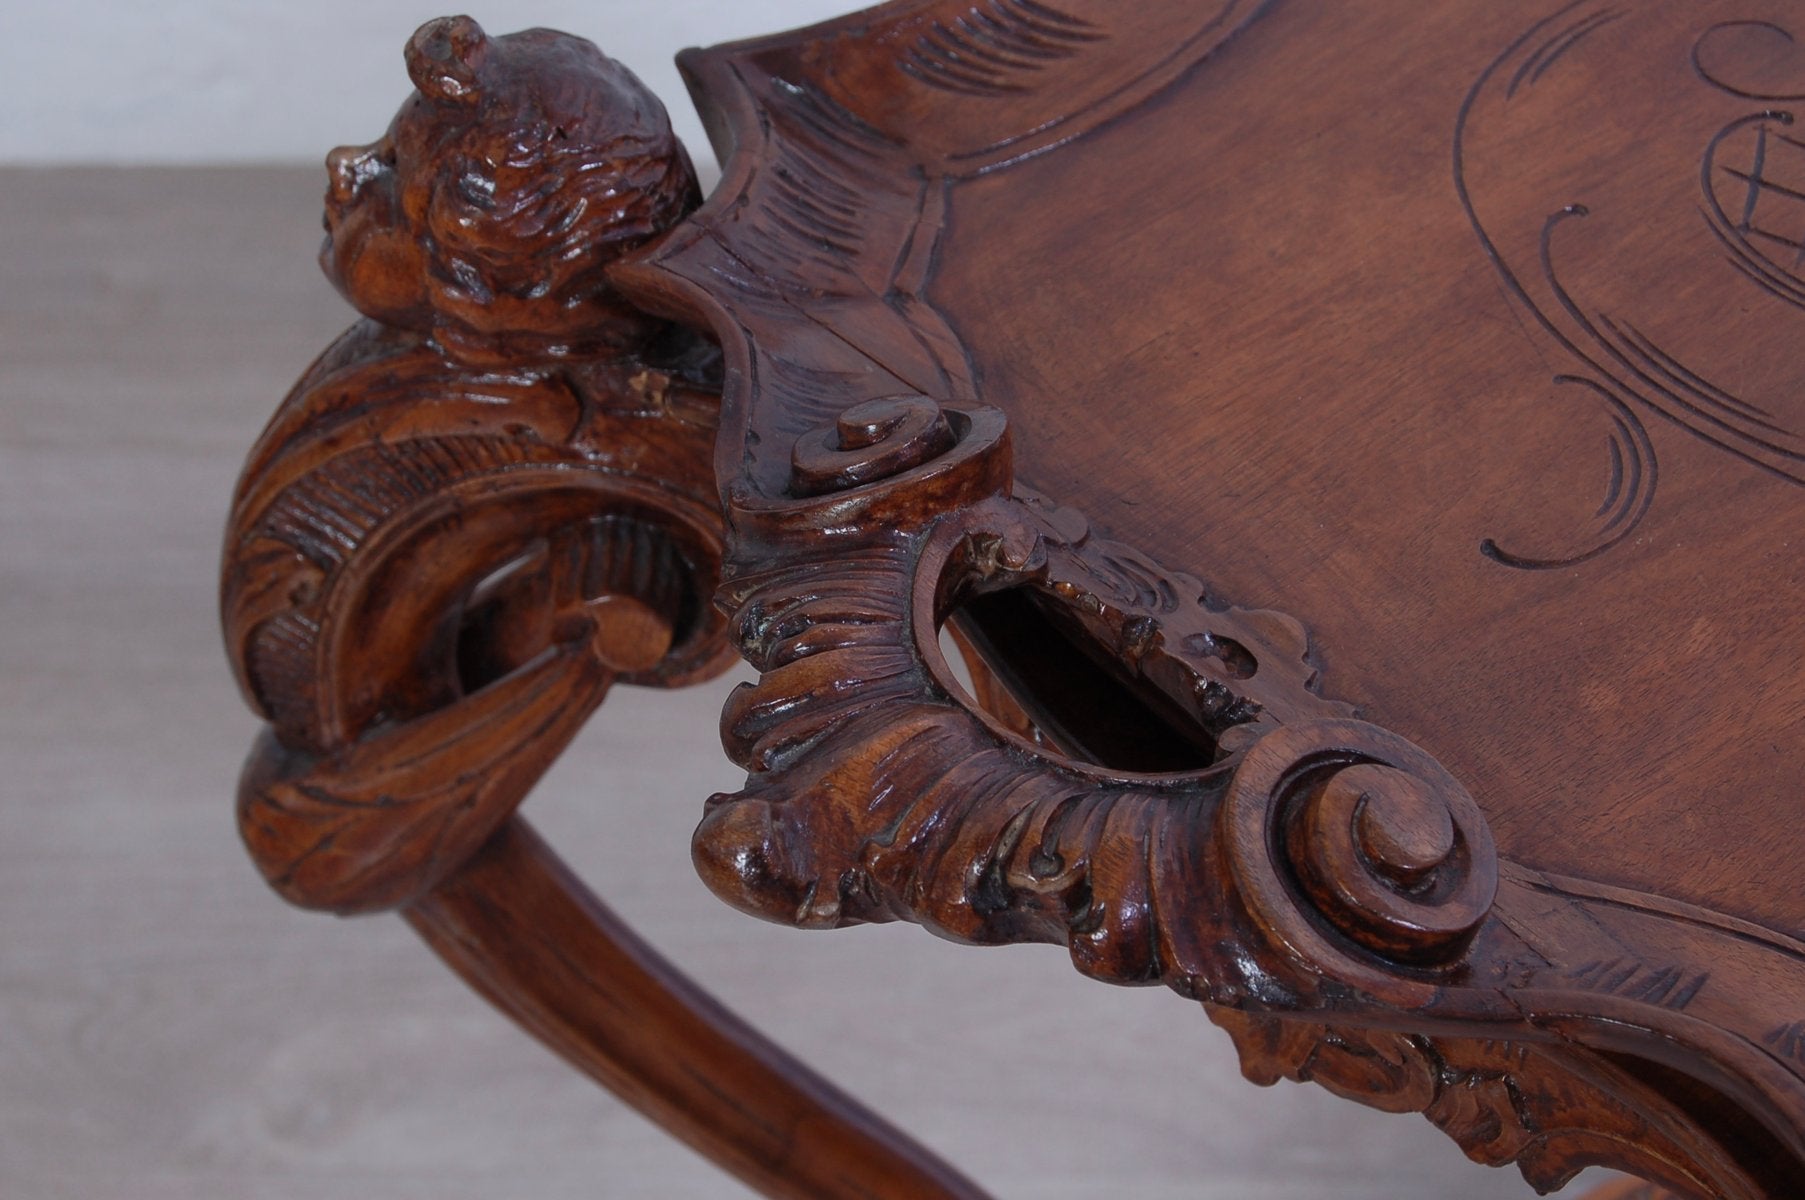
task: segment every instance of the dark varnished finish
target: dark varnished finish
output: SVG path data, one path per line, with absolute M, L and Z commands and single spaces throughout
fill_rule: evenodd
M 893 1195 L 974 1194 L 860 1114 L 781 1162 L 750 1125 L 699 1121 L 680 1073 L 695 1059 L 612 1047 L 599 973 L 560 974 L 523 913 L 661 977 L 507 815 L 613 678 L 676 684 L 719 663 L 724 632 L 762 674 L 729 703 L 723 738 L 749 783 L 711 802 L 693 843 L 702 877 L 732 904 L 810 928 L 904 918 L 968 943 L 1057 942 L 1093 978 L 1172 987 L 1230 1031 L 1254 1080 L 1307 1079 L 1384 1110 L 1423 1112 L 1473 1156 L 1553 1189 L 1588 1164 L 1614 1165 L 1691 1197 L 1782 1198 L 1805 1188 L 1805 893 L 1792 841 L 1805 695 L 1797 616 L 1805 380 L 1795 105 L 1805 101 L 1805 61 L 1775 0 L 1547 5 L 905 0 L 799 33 L 692 53 L 682 59 L 727 167 L 722 188 L 694 213 L 686 165 L 636 84 L 555 34 L 489 42 L 465 23 L 430 25 L 410 49 L 420 95 L 373 151 L 339 155 L 327 267 L 371 317 L 304 379 L 251 460 L 228 547 L 227 626 L 250 696 L 274 724 L 247 771 L 242 813 L 252 854 L 291 899 L 346 910 L 399 905 L 468 978 L 578 1063 L 781 1195 L 844 1195 L 919 1171 Z M 510 118 L 483 98 L 514 61 L 532 108 L 595 95 L 593 156 L 615 171 L 621 225 L 576 235 L 527 201 L 562 160 L 533 157 L 471 193 L 462 130 Z M 726 1079 L 772 1079 L 789 1067 L 732 1023 Z M 939 650 L 946 625 L 975 660 L 969 696 Z M 810 1082 L 785 1101 L 796 1114 L 847 1107 Z
M 456 878 L 405 910 L 414 928 L 471 986 L 554 1050 L 668 1130 L 764 1194 L 777 1197 L 857 1196 L 893 1200 L 934 1197 L 982 1200 L 983 1193 L 702 993 L 589 893 L 518 818 L 482 847 Z
M 324 266 L 367 318 L 321 357 L 283 404 L 246 466 L 228 532 L 223 597 L 228 643 L 251 704 L 271 723 L 246 764 L 239 823 L 253 858 L 279 892 L 298 904 L 350 913 L 396 908 L 471 985 L 556 1051 L 752 1186 L 772 1196 L 980 1197 L 978 1190 L 706 997 L 606 911 L 512 812 L 615 681 L 670 687 L 717 671 L 732 656 L 711 603 L 723 547 L 708 462 L 718 416 L 716 351 L 705 341 L 625 306 L 605 275 L 618 256 L 679 220 L 698 200 L 690 167 L 658 104 L 631 75 L 581 40 L 541 30 L 492 40 L 461 18 L 425 25 L 407 48 L 417 91 L 380 143 L 333 152 Z
M 1543 1188 L 1606 1161 L 1693 1195 L 1781 1196 L 1805 1186 L 1805 1060 L 1789 1052 L 1805 991 L 1805 913 L 1791 838 L 1805 688 L 1796 618 L 1800 493 L 1794 467 L 1805 361 L 1785 217 L 1801 65 L 1782 9 L 1764 3 L 1330 6 L 1324 4 L 897 3 L 804 32 L 698 53 L 683 60 L 729 168 L 710 203 L 618 276 L 645 306 L 716 330 L 728 359 L 718 469 L 731 531 L 722 597 L 761 680 L 732 701 L 724 729 L 749 785 L 712 805 L 694 844 L 705 879 L 749 912 L 813 927 L 905 918 L 966 942 L 1057 941 L 1088 975 L 1196 996 L 1236 1037 L 1253 1078 L 1313 1078 L 1384 1108 L 1423 1110 L 1483 1162 L 1515 1161 Z M 989 712 L 952 682 L 936 633 L 949 620 L 989 663 L 980 691 L 1010 693 Z M 921 401 L 939 404 L 952 444 L 923 454 Z M 1058 682 L 1090 668 L 1117 687 L 1106 703 Z

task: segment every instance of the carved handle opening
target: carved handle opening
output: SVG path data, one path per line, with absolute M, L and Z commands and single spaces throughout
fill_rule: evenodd
M 1055 602 L 1024 586 L 970 597 L 945 619 L 975 677 L 981 674 L 988 680 L 972 701 L 1007 728 L 1047 751 L 1109 770 L 1143 773 L 1188 772 L 1210 767 L 1222 754 L 1218 740 L 1203 723 L 1156 691 L 1125 676 L 1117 659 L 1066 619 Z

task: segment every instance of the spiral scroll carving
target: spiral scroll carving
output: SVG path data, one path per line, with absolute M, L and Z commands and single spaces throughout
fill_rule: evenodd
M 469 17 L 427 23 L 406 49 L 417 94 L 378 142 L 332 153 L 322 266 L 366 318 L 330 348 L 291 392 L 251 455 L 234 500 L 223 566 L 222 607 L 229 651 L 249 702 L 269 723 L 240 781 L 240 827 L 253 859 L 280 894 L 300 905 L 352 912 L 410 905 L 456 873 L 508 819 L 531 786 L 617 679 L 668 687 L 723 668 L 730 653 L 706 598 L 717 584 L 723 547 L 707 461 L 718 416 L 718 352 L 706 341 L 622 303 L 607 275 L 621 255 L 677 223 L 700 200 L 693 173 L 656 100 L 622 67 L 582 40 L 544 30 L 491 38 Z M 576 248 L 546 244 L 545 226 L 556 225 Z
M 832 427 L 813 431 L 799 439 L 793 452 L 793 490 L 803 496 L 822 495 L 886 479 L 923 464 L 950 449 L 957 439 L 943 409 L 928 397 L 910 394 L 869 400 L 846 409 Z
M 1221 811 L 1222 829 L 1246 899 L 1258 920 L 1290 938 L 1313 935 L 1304 907 L 1354 945 L 1392 961 L 1432 966 L 1458 959 L 1489 913 L 1498 888 L 1496 851 L 1484 818 L 1470 795 L 1429 755 L 1397 735 L 1356 720 L 1305 722 L 1280 729 L 1251 747 L 1232 779 Z
M 721 583 L 725 536 L 713 468 L 723 374 L 717 345 L 618 290 L 622 257 L 670 235 L 701 199 L 691 167 L 655 96 L 588 41 L 543 29 L 491 38 L 468 16 L 430 21 L 407 44 L 415 92 L 379 141 L 333 152 L 322 265 L 365 318 L 324 353 L 279 408 L 243 472 L 227 529 L 221 597 L 227 647 L 247 702 L 266 722 L 239 783 L 239 827 L 254 864 L 288 901 L 346 914 L 396 909 L 460 977 L 546 1046 L 761 1194 L 908 1200 L 982 1200 L 977 1187 L 734 1017 L 626 928 L 515 811 L 616 682 L 669 688 L 727 667 L 726 616 L 709 601 Z M 883 440 L 882 414 L 865 437 Z

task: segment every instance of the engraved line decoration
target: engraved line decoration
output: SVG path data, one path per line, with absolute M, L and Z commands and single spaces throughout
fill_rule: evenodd
M 1623 6 L 1577 0 L 1528 28 L 1480 73 L 1457 113 L 1452 143 L 1453 185 L 1483 252 L 1513 299 L 1534 317 L 1532 333 L 1549 337 L 1576 368 L 1555 375 L 1555 396 L 1583 388 L 1609 422 L 1600 463 L 1604 497 L 1574 545 L 1534 550 L 1486 536 L 1480 553 L 1504 566 L 1528 570 L 1578 566 L 1626 542 L 1650 510 L 1661 471 L 1646 415 L 1789 484 L 1805 484 L 1805 406 L 1799 397 L 1760 390 L 1772 373 L 1733 354 L 1749 329 L 1783 326 L 1792 344 L 1805 345 L 1805 146 L 1789 110 L 1751 107 L 1805 98 L 1805 62 L 1777 0 L 1741 0 L 1733 17 L 1723 2 L 1704 3 L 1694 26 Z M 1701 157 L 1689 168 L 1633 147 L 1604 165 L 1578 152 L 1563 130 L 1605 101 L 1626 130 L 1687 121 L 1677 145 L 1695 137 Z M 1588 91 L 1587 61 L 1625 57 L 1645 65 L 1646 85 L 1600 97 Z M 1680 283 L 1712 294 L 1711 319 L 1682 326 L 1665 320 L 1659 294 Z M 1701 87 L 1722 104 L 1698 102 Z M 1506 186 L 1506 165 L 1520 168 Z
M 1592 1051 L 1630 1028 L 1683 1045 L 1747 1084 L 1776 1122 L 1805 1110 L 1805 1090 L 1758 1041 L 1779 1019 L 1737 1011 L 1734 996 L 1805 963 L 1729 935 L 1707 964 L 1662 956 L 1675 915 L 1646 899 L 1565 889 L 1578 941 L 1556 940 L 1537 919 L 1550 899 L 1516 864 L 1493 863 L 1476 826 L 1434 870 L 1449 872 L 1440 926 L 1424 938 L 1399 886 L 1413 864 L 1370 859 L 1379 817 L 1464 807 L 1429 759 L 1323 696 L 1302 626 L 1276 614 L 1210 604 L 1204 586 L 1091 533 L 1080 515 L 1038 502 L 1014 481 L 1007 422 L 983 404 L 964 346 L 927 300 L 951 182 L 1060 147 L 1163 86 L 1176 49 L 1141 46 L 1132 66 L 1115 58 L 1136 31 L 1099 3 L 1065 5 L 1111 35 L 1015 79 L 1029 90 L 974 99 L 912 79 L 894 63 L 934 22 L 952 29 L 971 3 L 892 5 L 864 23 L 690 56 L 683 65 L 728 123 L 726 178 L 701 213 L 615 280 L 674 315 L 715 329 L 727 357 L 718 463 L 733 539 L 719 600 L 760 680 L 736 691 L 723 720 L 724 744 L 749 775 L 741 790 L 712 799 L 691 847 L 703 878 L 732 905 L 804 928 L 909 919 L 956 941 L 1062 943 L 1081 973 L 1117 983 L 1161 983 L 1210 1005 L 1356 1028 L 1380 1013 L 1497 1021 L 1501 1061 L 1475 1070 L 1501 1096 L 1524 1068 L 1510 1051 L 1517 1028 L 1566 1043 L 1558 1074 L 1606 1068 Z M 1679 378 L 1707 381 L 1720 411 L 1785 413 L 1633 305 L 1594 296 L 1570 241 L 1618 218 L 1617 200 L 1552 185 L 1522 228 L 1494 228 L 1486 164 L 1461 155 L 1487 149 L 1521 53 L 1535 53 L 1504 116 L 1571 83 L 1583 58 L 1641 22 L 1636 10 L 1579 2 L 1524 37 L 1475 89 L 1457 135 L 1456 174 L 1476 230 L 1520 295 L 1573 359 L 1556 391 L 1605 414 L 1600 492 L 1583 505 L 1604 535 L 1546 558 L 1587 552 L 1635 527 L 1654 496 L 1656 461 L 1634 375 L 1575 324 L 1562 292 L 1588 323 Z M 967 599 L 1019 596 L 1162 699 L 1208 719 L 1213 745 L 1195 768 L 1152 772 L 1081 761 L 970 705 L 948 683 L 936 631 Z M 893 106 L 877 111 L 835 81 L 849 50 L 841 36 L 889 46 Z M 1261 9 L 1239 0 L 1181 18 L 1193 66 Z M 1680 1151 L 1721 1194 L 1752 1200 L 1761 1193 L 1700 1141 Z M 1489 1161 L 1523 1160 L 1527 1144 L 1491 1142 L 1484 1112 L 1443 1126 Z M 1694 157 L 1676 174 L 1683 218 L 1702 243 Z M 1549 1143 L 1593 1153 L 1585 1130 L 1556 1129 Z M 1699 131 L 1698 146 L 1743 111 L 1733 107 Z M 1687 56 L 1692 30 L 1677 51 L 1683 81 L 1700 88 Z M 1447 1104 L 1466 1105 L 1471 1089 L 1450 1087 Z
M 1560 375 L 1553 378 L 1554 385 L 1576 388 L 1602 403 L 1612 425 L 1606 441 L 1611 469 L 1604 496 L 1593 516 L 1597 540 L 1590 548 L 1546 557 L 1510 551 L 1489 536 L 1481 542 L 1481 553 L 1502 564 L 1521 569 L 1549 569 L 1575 566 L 1607 552 L 1633 533 L 1653 502 L 1658 476 L 1658 463 L 1645 427 L 1631 408 L 1602 384 L 1584 376 Z
M 1805 1020 L 1793 1022 L 1775 1029 L 1768 1034 L 1763 1040 L 1776 1054 L 1805 1065 Z
M 1605 993 L 1633 998 L 1682 1011 L 1698 994 L 1709 980 L 1709 972 L 1688 974 L 1679 968 L 1669 967 L 1655 969 L 1633 960 L 1614 958 L 1586 962 L 1568 974 L 1568 978 L 1580 986 Z
M 818 82 L 831 100 L 859 111 L 862 118 L 882 127 L 906 120 L 910 144 L 923 154 L 930 172 L 973 176 L 1068 143 L 1138 105 L 1221 48 L 1272 8 L 1276 0 L 1217 0 L 1174 7 L 1161 21 L 1121 20 L 1116 6 L 1092 0 L 1062 0 L 1057 6 L 1037 0 L 967 0 L 963 3 L 891 3 L 862 14 L 856 32 L 861 39 L 893 48 L 876 63 L 887 75 L 888 101 L 881 111 L 865 111 L 869 101 L 822 69 Z M 755 54 L 760 46 L 783 52 L 782 36 L 747 44 Z
M 1706 29 L 1693 44 L 1689 59 L 1698 77 L 1732 96 L 1750 100 L 1793 102 L 1805 101 L 1805 53 L 1801 53 L 1793 33 L 1781 23 L 1769 20 L 1736 19 L 1719 22 Z M 1732 39 L 1751 37 L 1764 39 L 1784 45 L 1794 77 L 1790 86 L 1768 87 L 1758 80 L 1744 79 L 1740 81 L 1722 76 L 1713 64 L 1713 48 Z
M 1582 16 L 1539 44 L 1535 51 L 1526 56 L 1512 77 L 1507 92 L 1507 97 L 1513 97 L 1526 80 L 1531 83 L 1538 81 L 1560 58 L 1579 44 L 1583 39 L 1622 15 L 1620 10 L 1609 10 Z
M 1731 264 L 1762 288 L 1786 302 L 1805 309 L 1805 220 L 1805 173 L 1798 168 L 1805 162 L 1805 141 L 1789 131 L 1794 119 L 1790 111 L 1763 112 L 1731 123 L 1714 138 L 1701 166 L 1704 217 L 1730 257 Z M 1777 178 L 1790 168 L 1791 184 Z
M 1078 55 L 1087 44 L 1103 40 L 1106 34 L 1095 25 L 1028 0 L 988 0 L 951 19 L 937 19 L 911 45 L 899 63 L 901 70 L 928 86 L 963 95 L 983 97 L 1023 93 L 1029 85 L 1020 76 L 1044 70 L 1049 63 Z

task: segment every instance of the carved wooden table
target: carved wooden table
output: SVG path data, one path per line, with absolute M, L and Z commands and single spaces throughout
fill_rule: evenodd
M 1304 1078 L 1381 1109 L 1423 1112 L 1472 1155 L 1550 1188 L 1601 1162 L 1699 1198 L 1805 1195 L 1805 871 L 1797 841 L 1805 695 L 1799 597 L 1805 492 L 1805 62 L 1797 8 L 1771 0 L 1323 5 L 1291 0 L 904 0 L 809 30 L 682 57 L 726 171 L 706 204 L 655 100 L 586 42 L 542 31 L 491 39 L 466 18 L 426 25 L 407 48 L 416 92 L 381 142 L 334 153 L 326 269 L 367 316 L 314 365 L 250 456 L 227 540 L 223 611 L 240 680 L 272 728 L 251 754 L 239 811 L 252 856 L 287 898 L 345 912 L 397 907 L 469 981 L 536 1034 L 745 1179 L 777 1196 L 979 1196 L 979 1191 L 697 994 L 585 893 L 512 810 L 614 680 L 673 686 L 720 668 L 736 647 L 762 674 L 732 699 L 722 732 L 747 787 L 710 801 L 693 843 L 702 877 L 729 902 L 769 919 L 822 928 L 904 918 L 966 943 L 1058 942 L 1097 980 L 1170 986 L 1233 1034 L 1252 1079 Z M 943 628 L 971 662 L 968 689 L 942 653 Z

